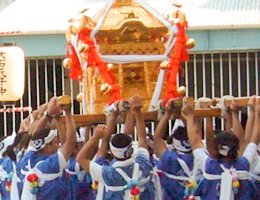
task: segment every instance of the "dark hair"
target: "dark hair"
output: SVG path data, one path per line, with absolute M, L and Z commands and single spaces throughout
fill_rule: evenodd
M 52 129 L 41 129 L 37 131 L 36 131 L 34 135 L 32 136 L 32 140 L 42 139 L 48 136 L 51 130 Z
M 180 126 L 174 131 L 173 136 L 174 138 L 182 141 L 183 140 L 188 140 L 187 128 L 186 127 L 182 127 Z
M 233 132 L 227 131 L 222 131 L 217 134 L 214 140 L 214 147 L 217 151 L 216 159 L 220 161 L 221 161 L 223 157 L 228 157 L 232 159 L 234 161 L 238 158 L 239 142 L 239 140 Z M 227 156 L 222 155 L 218 152 L 223 145 L 228 146 L 230 149 L 227 155 Z
M 6 156 L 8 156 L 11 160 L 16 161 L 16 156 L 13 149 L 14 147 L 14 145 L 9 145 L 6 150 L 7 151 L 3 152 L 3 157 Z M 9 136 L 3 136 L 2 138 L 1 136 L 0 142 L 1 142 Z
M 28 134 L 28 132 L 19 132 L 16 137 L 14 141 L 13 146 L 15 147 L 19 145 L 23 147 L 27 148 L 31 139 L 31 135 Z
M 119 133 L 115 134 L 114 136 L 112 136 L 110 141 L 112 144 L 114 146 L 118 148 L 123 148 L 127 146 L 132 142 L 132 138 L 130 136 L 123 133 Z

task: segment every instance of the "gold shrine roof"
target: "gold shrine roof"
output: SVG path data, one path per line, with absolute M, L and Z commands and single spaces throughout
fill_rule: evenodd
M 104 20 L 103 24 L 100 29 L 100 30 L 104 30 L 119 29 L 125 22 L 130 21 L 136 21 L 140 22 L 145 26 L 149 28 L 158 28 L 165 27 L 165 25 L 161 23 L 158 19 L 151 14 L 138 4 L 133 5 L 135 6 L 125 6 L 121 7 L 115 6 L 110 9 L 107 15 Z M 96 21 L 100 20 L 98 18 Z

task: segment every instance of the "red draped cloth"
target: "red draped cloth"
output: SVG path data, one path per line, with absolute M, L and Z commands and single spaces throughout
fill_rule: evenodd
M 103 62 L 98 53 L 96 49 L 93 41 L 90 37 L 91 30 L 85 27 L 78 33 L 78 39 L 82 41 L 89 46 L 89 50 L 90 51 L 86 52 L 88 58 L 87 59 L 88 66 L 96 66 L 99 70 L 101 76 L 104 81 L 112 87 L 111 92 L 110 90 L 111 97 L 111 101 L 110 99 L 109 105 L 113 103 L 118 100 L 122 99 L 119 89 L 116 85 L 115 82 L 115 78 L 113 74 L 108 70 L 107 64 Z
M 187 27 L 187 23 L 186 21 L 183 25 L 177 22 L 178 32 L 176 35 L 176 42 L 173 49 L 173 54 L 170 61 L 169 66 L 166 77 L 167 83 L 166 93 L 165 97 L 163 101 L 163 106 L 165 106 L 165 105 L 169 99 L 173 98 L 177 98 L 179 95 L 177 91 L 177 74 L 178 76 L 181 61 L 185 61 L 189 60 L 187 49 L 185 43 L 186 45 L 187 38 L 185 30 Z
M 67 51 L 67 57 L 70 59 L 71 65 L 69 77 L 72 79 L 73 79 L 77 80 L 82 81 L 82 77 L 83 73 L 80 62 L 74 47 L 71 43 L 67 44 L 70 45 L 67 47 L 69 47 Z

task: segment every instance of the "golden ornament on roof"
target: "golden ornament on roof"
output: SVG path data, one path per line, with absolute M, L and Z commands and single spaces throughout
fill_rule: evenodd
M 162 63 L 161 61 L 160 68 L 160 69 L 165 70 L 167 70 L 169 66 L 169 62 L 167 61 L 163 61 Z
M 177 3 L 172 3 L 172 5 L 178 8 L 181 8 L 183 6 L 181 4 Z
M 62 63 L 62 66 L 67 69 L 70 69 L 71 67 L 71 62 L 69 58 L 65 58 Z
M 110 85 L 107 83 L 103 84 L 102 84 L 100 88 L 102 94 L 104 95 L 108 94 L 111 90 L 112 89 L 111 85 Z
M 79 30 L 81 30 L 86 27 L 90 28 L 88 29 L 93 29 L 96 25 L 96 23 L 94 21 L 93 22 L 91 18 L 85 15 L 83 15 L 79 20 Z

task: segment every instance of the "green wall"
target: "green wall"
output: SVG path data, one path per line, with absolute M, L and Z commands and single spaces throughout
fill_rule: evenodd
M 238 29 L 234 30 L 214 30 L 192 31 L 187 31 L 187 35 L 195 39 L 196 41 L 196 47 L 191 51 L 211 51 L 232 50 L 255 49 L 260 49 L 260 29 Z M 24 50 L 26 57 L 53 56 L 65 56 L 66 52 L 66 48 L 64 46 L 67 42 L 64 34 L 59 34 L 55 35 L 51 35 L 15 36 L 0 36 L 0 43 L 15 43 Z

